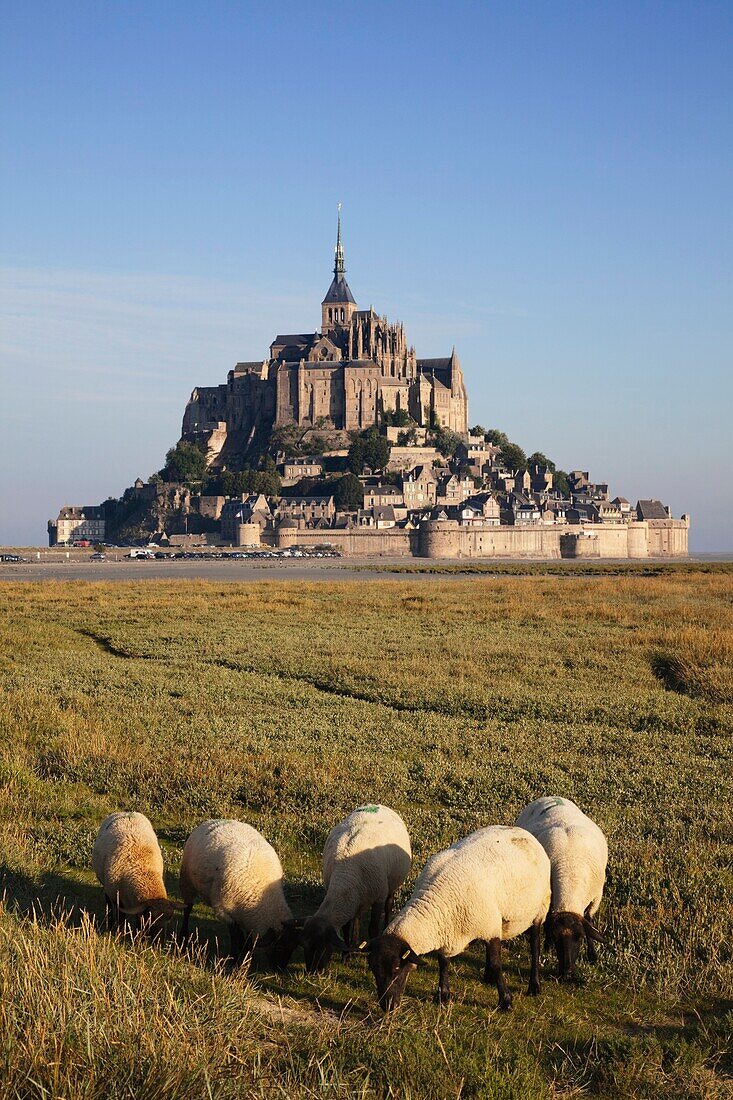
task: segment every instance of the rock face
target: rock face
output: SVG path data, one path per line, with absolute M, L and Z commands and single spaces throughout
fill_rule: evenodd
M 195 388 L 183 417 L 182 438 L 206 444 L 210 467 L 233 466 L 275 427 L 293 424 L 303 427 L 317 427 L 333 439 L 346 438 L 346 432 L 384 423 L 390 414 L 404 414 L 421 427 L 439 424 L 463 435 L 467 430 L 467 396 L 462 372 L 455 350 L 446 358 L 418 359 L 414 347 L 408 345 L 403 326 L 377 315 L 373 309 L 359 311 L 344 276 L 343 255 L 339 230 L 333 280 L 322 304 L 321 329 L 310 333 L 278 335 L 272 343 L 268 359 L 258 362 L 241 362 L 230 371 L 225 385 Z
M 162 534 L 195 534 L 218 530 L 218 514 L 221 506 L 212 505 L 212 500 L 219 501 L 224 499 L 193 495 L 184 485 L 161 482 L 145 484 L 139 483 L 125 491 L 121 500 L 108 500 L 104 506 L 107 524 L 107 540 L 114 542 L 125 543 L 143 540 Z

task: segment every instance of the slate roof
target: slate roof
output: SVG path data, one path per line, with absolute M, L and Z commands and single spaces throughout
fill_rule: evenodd
M 639 500 L 636 507 L 637 515 L 640 520 L 645 520 L 668 519 L 669 517 L 665 508 L 659 500 L 649 499 L 651 500 Z
M 356 304 L 355 300 L 345 279 L 334 276 L 322 304 L 341 303 L 347 303 Z
M 424 359 L 417 359 L 417 364 L 418 370 L 426 371 L 443 370 L 449 370 L 451 366 L 451 357 L 446 358 Z
M 303 346 L 311 344 L 314 340 L 316 333 L 309 333 L 307 334 L 278 334 L 272 344 L 279 346 L 281 345 L 290 346 L 302 345 Z

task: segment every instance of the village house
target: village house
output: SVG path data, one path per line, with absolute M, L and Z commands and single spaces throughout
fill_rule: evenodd
M 105 540 L 106 524 L 103 506 L 65 506 L 60 509 L 57 519 L 48 521 L 49 546 L 64 545 L 78 541 L 101 542 Z
M 313 523 L 317 520 L 324 519 L 331 522 L 335 516 L 336 512 L 335 504 L 333 495 L 323 496 L 315 494 L 304 496 L 284 496 L 279 499 L 275 515 L 280 519 L 290 518 L 295 519 L 302 519 L 307 523 Z
M 438 478 L 437 486 L 436 503 L 440 505 L 458 505 L 469 496 L 475 492 L 475 484 L 473 478 L 465 475 L 461 477 L 454 474 L 447 474 Z
M 385 506 L 400 507 L 404 508 L 404 496 L 401 488 L 392 484 L 365 485 L 364 490 L 364 509 L 370 509 L 376 506 Z
M 625 498 L 618 496 L 613 499 L 613 503 L 618 507 L 623 517 L 627 519 L 630 517 L 631 511 L 631 506 L 629 501 Z
M 536 501 L 522 493 L 513 493 L 510 498 L 510 504 L 513 514 L 514 526 L 522 526 L 537 525 L 542 522 L 542 514 L 539 506 Z
M 289 458 L 278 467 L 284 485 L 295 484 L 302 479 L 309 478 L 322 477 L 324 470 L 324 461 L 322 456 L 311 456 L 307 457 Z
M 462 526 L 478 525 L 483 526 L 499 526 L 501 510 L 497 499 L 492 493 L 479 493 L 466 499 L 457 507 L 458 519 Z
M 411 470 L 403 479 L 402 484 L 403 497 L 405 505 L 408 511 L 418 510 L 429 508 L 436 503 L 437 495 L 437 478 L 432 468 L 426 465 L 420 465 Z

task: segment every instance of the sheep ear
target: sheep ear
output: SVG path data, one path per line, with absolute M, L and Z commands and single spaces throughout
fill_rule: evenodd
M 415 967 L 422 965 L 420 957 L 411 949 L 409 949 L 401 955 L 401 966 L 411 966 Z
M 607 947 L 608 945 L 608 941 L 592 924 L 585 916 L 583 919 L 583 926 L 586 937 L 587 938 Z

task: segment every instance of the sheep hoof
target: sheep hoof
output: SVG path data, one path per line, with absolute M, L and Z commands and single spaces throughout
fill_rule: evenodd
M 532 996 L 537 996 L 540 992 L 540 981 L 535 981 L 530 983 L 528 989 L 528 994 Z
M 449 990 L 444 990 L 438 989 L 434 995 L 433 998 L 434 1003 L 439 1006 L 444 1006 L 450 1003 L 451 999 L 451 995 Z
M 499 1008 L 503 1011 L 509 1012 L 512 1008 L 512 997 L 508 995 L 499 1001 Z

